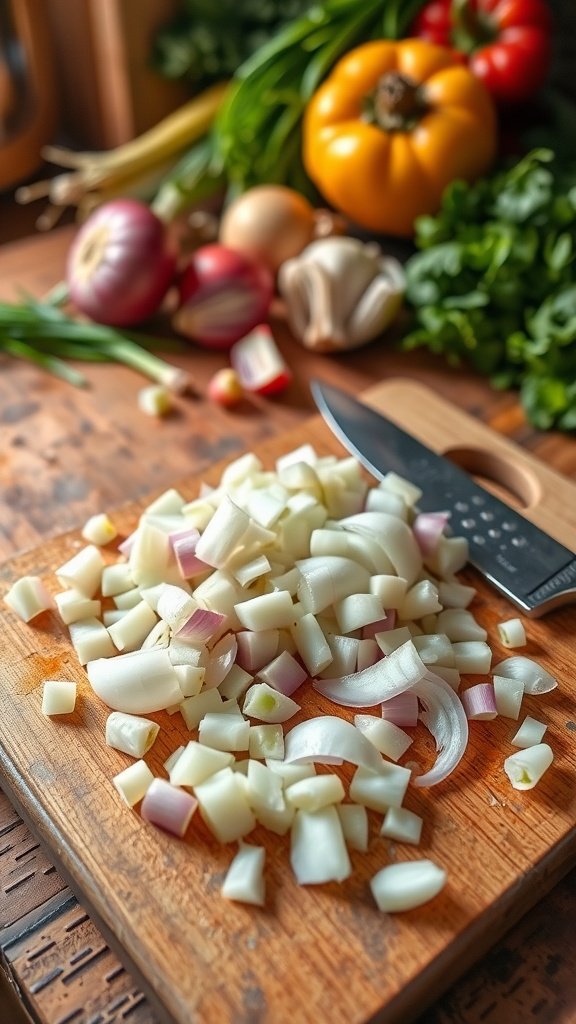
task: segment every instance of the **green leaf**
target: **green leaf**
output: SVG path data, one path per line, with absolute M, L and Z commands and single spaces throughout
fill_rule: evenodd
M 545 242 L 543 252 L 545 261 L 553 272 L 558 272 L 568 266 L 574 257 L 572 236 L 566 232 L 558 235 L 559 236 L 548 235 Z

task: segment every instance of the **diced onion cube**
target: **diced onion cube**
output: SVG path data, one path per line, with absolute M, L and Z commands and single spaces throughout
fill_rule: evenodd
M 96 617 L 89 617 L 70 624 L 69 629 L 71 641 L 81 665 L 85 665 L 96 660 L 112 658 L 116 652 L 113 642 L 106 627 Z
M 347 845 L 353 849 L 363 852 L 366 852 L 368 848 L 369 832 L 369 824 L 367 811 L 364 806 L 357 804 L 344 804 L 340 803 L 336 807 L 340 820 L 344 837 Z
M 476 674 L 487 674 L 490 670 L 492 655 L 491 649 L 486 642 L 479 640 L 473 640 L 469 641 L 459 641 L 453 643 L 453 649 L 455 661 L 455 666 L 461 673 Z
M 116 775 L 112 781 L 124 801 L 131 807 L 141 800 L 154 780 L 154 776 L 145 761 L 138 760 Z
M 117 622 L 108 628 L 109 634 L 116 648 L 120 651 L 133 651 L 141 646 L 147 636 L 158 621 L 156 615 L 145 601 L 140 599 L 137 604 L 133 607 Z
M 200 721 L 207 713 L 218 712 L 223 702 L 218 689 L 212 688 L 185 699 L 180 706 L 180 711 L 188 729 L 191 730 L 198 728 Z
M 64 623 L 68 625 L 77 621 L 88 618 L 99 618 L 101 614 L 101 602 L 87 597 L 76 590 L 67 590 L 55 595 L 55 603 L 61 618 Z
M 493 675 L 493 683 L 496 706 L 498 714 L 516 720 L 518 719 L 524 694 L 524 685 L 523 681 L 501 676 Z
M 208 747 L 196 741 L 190 741 L 182 750 L 180 755 L 174 764 L 169 769 L 170 781 L 173 785 L 194 787 L 203 782 L 212 775 L 221 770 L 232 765 L 234 761 L 233 754 Z
M 498 635 L 501 643 L 508 648 L 515 648 L 525 646 L 527 642 L 526 634 L 524 626 L 522 622 L 519 618 L 514 618 L 497 624 Z
M 396 762 L 406 751 L 414 739 L 393 723 L 382 718 L 368 715 L 355 715 L 354 724 L 379 751 L 387 757 Z
M 514 736 L 511 741 L 512 745 L 522 749 L 530 747 L 541 743 L 547 728 L 545 724 L 527 715 L 520 727 Z
M 340 803 L 344 799 L 345 793 L 341 779 L 336 775 L 331 773 L 316 776 L 302 780 L 293 784 L 287 791 L 287 800 L 295 808 L 310 811 L 315 811 L 332 804 Z
M 76 683 L 72 681 L 56 680 L 46 680 L 43 685 L 42 706 L 42 713 L 48 716 L 65 714 L 69 714 L 74 711 L 77 692 L 77 687 Z
M 199 723 L 199 739 L 202 744 L 223 751 L 233 751 L 248 750 L 249 742 L 250 723 L 241 716 L 218 713 L 207 713 Z
M 102 596 L 114 596 L 132 589 L 134 586 L 134 582 L 131 576 L 129 563 L 125 562 L 118 563 L 105 566 L 102 571 L 101 586 Z
M 261 906 L 265 904 L 265 884 L 263 872 L 265 860 L 265 848 L 240 843 L 238 852 L 232 862 L 225 877 L 221 892 L 224 898 L 231 900 Z
M 509 778 L 513 788 L 520 790 L 528 790 L 533 788 L 540 780 L 553 761 L 553 753 L 549 745 L 542 743 L 538 743 L 510 756 L 504 761 L 504 769 Z
M 411 775 L 410 769 L 396 765 L 388 764 L 384 762 L 380 773 L 375 773 L 360 766 L 356 771 L 351 782 L 349 792 L 350 798 L 355 802 L 360 803 L 372 810 L 384 812 L 390 807 L 401 807 Z
M 247 691 L 243 707 L 243 714 L 250 717 L 269 723 L 281 723 L 286 721 L 300 710 L 300 706 L 293 700 L 265 683 L 255 684 Z
M 137 758 L 142 758 L 152 746 L 158 734 L 160 727 L 157 723 L 145 718 L 120 712 L 112 712 L 109 716 L 106 723 L 105 740 L 107 745 Z
M 423 823 L 423 819 L 413 812 L 405 808 L 390 807 L 386 812 L 380 833 L 384 837 L 398 841 L 419 845 Z
M 51 609 L 53 605 L 52 598 L 39 577 L 33 576 L 25 576 L 16 581 L 5 595 L 4 601 L 22 621 L 28 622 L 44 611 Z
M 225 843 L 240 839 L 255 827 L 256 819 L 249 805 L 243 779 L 228 767 L 212 775 L 195 787 L 195 794 L 198 800 L 201 815 L 206 824 L 220 842 Z
M 235 606 L 235 611 L 242 626 L 255 632 L 292 626 L 294 619 L 294 608 L 292 599 L 288 591 L 276 591 L 243 601 Z
M 64 587 L 78 590 L 86 596 L 92 598 L 100 586 L 102 572 L 104 564 L 101 552 L 95 545 L 89 545 L 79 551 L 68 561 L 55 570 L 58 581 Z
M 116 538 L 117 534 L 117 530 L 106 513 L 100 513 L 94 515 L 89 518 L 82 529 L 82 536 L 90 543 L 99 546 L 106 545 Z
M 282 778 L 284 787 L 286 789 L 296 782 L 302 779 L 309 778 L 317 774 L 314 764 L 294 765 L 268 758 L 266 758 L 266 765 L 270 770 L 277 774 Z
M 290 857 L 292 869 L 299 885 L 322 884 L 333 881 L 341 882 L 351 874 L 351 865 L 338 814 L 334 806 L 328 806 L 313 812 L 301 810 L 296 811 L 291 831 L 291 850 Z
M 427 902 L 436 896 L 444 887 L 447 877 L 446 871 L 438 867 L 431 860 L 420 860 L 388 865 L 379 871 L 370 881 L 370 887 L 375 901 L 379 909 L 384 912 L 400 912 L 413 909 Z
M 278 760 L 282 760 L 284 756 L 284 737 L 282 725 L 278 724 L 263 724 L 250 727 L 249 740 L 249 753 L 251 758 L 273 758 Z

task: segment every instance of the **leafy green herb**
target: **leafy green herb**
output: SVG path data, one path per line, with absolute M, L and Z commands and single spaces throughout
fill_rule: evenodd
M 65 297 L 59 292 L 54 292 L 54 301 L 39 302 L 25 295 L 19 304 L 0 302 L 0 351 L 34 363 L 75 386 L 85 386 L 87 382 L 84 376 L 65 361 L 69 359 L 84 361 L 108 361 L 121 363 L 134 369 L 153 380 L 180 391 L 188 383 L 185 372 L 156 356 L 147 348 L 166 346 L 166 341 L 145 336 L 129 335 L 107 326 L 73 320 L 57 304 Z
M 152 61 L 154 68 L 167 78 L 188 80 L 196 88 L 203 88 L 216 81 L 230 78 L 244 61 L 288 22 L 304 13 L 311 0 L 205 0 L 184 0 L 177 15 L 161 28 L 153 42 Z
M 576 430 L 576 169 L 557 163 L 551 150 L 534 150 L 512 168 L 471 185 L 456 181 L 447 189 L 439 216 L 419 218 L 415 243 L 422 250 L 407 262 L 408 298 L 414 312 L 415 327 L 402 343 L 410 350 L 422 345 L 446 356 L 451 363 L 467 362 L 480 372 L 490 376 L 495 387 L 517 387 L 528 419 L 539 429 Z

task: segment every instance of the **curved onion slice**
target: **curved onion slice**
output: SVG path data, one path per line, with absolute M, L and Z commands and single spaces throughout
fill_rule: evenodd
M 334 765 L 341 764 L 344 760 L 373 772 L 381 772 L 383 762 L 380 754 L 376 749 L 354 725 L 336 716 L 321 716 L 305 721 L 296 726 L 285 736 L 285 764 L 305 764 L 313 762 Z
M 316 690 L 336 703 L 350 707 L 371 707 L 381 703 L 409 689 L 419 682 L 427 673 L 427 669 L 410 639 L 384 658 L 359 672 L 338 678 L 330 678 L 319 681 L 314 681 L 313 685 Z
M 214 646 L 211 651 L 205 674 L 203 688 L 208 689 L 219 686 L 231 668 L 235 660 L 238 648 L 236 637 L 233 633 L 229 633 L 220 639 Z
M 384 550 L 392 564 L 398 576 L 405 578 L 410 586 L 416 581 L 422 569 L 422 556 L 415 538 L 409 526 L 399 518 L 384 512 L 363 512 L 340 520 L 338 525 L 342 528 L 353 532 L 366 533 L 375 538 Z
M 524 656 L 516 655 L 505 659 L 493 668 L 493 675 L 513 679 L 524 683 L 524 693 L 531 695 L 539 695 L 547 693 L 557 687 L 557 680 L 536 662 Z
M 183 698 L 177 675 L 170 660 L 167 649 L 155 647 L 108 658 L 102 658 L 89 662 L 86 666 L 89 681 L 95 693 L 112 709 L 130 714 L 143 715 L 161 710 L 181 702 Z
M 296 564 L 300 574 L 300 580 L 297 587 L 297 595 L 306 612 L 318 614 L 337 601 L 354 592 L 368 592 L 370 574 L 368 570 L 349 558 L 333 555 L 324 555 L 298 560 Z
M 427 788 L 440 782 L 452 772 L 461 759 L 466 749 L 468 738 L 468 721 L 460 698 L 450 686 L 443 679 L 431 672 L 427 672 L 424 678 L 413 687 L 413 691 L 418 697 L 425 709 L 419 713 L 419 718 L 429 730 L 435 739 L 438 756 L 434 765 L 428 772 L 415 778 L 414 785 L 421 788 Z

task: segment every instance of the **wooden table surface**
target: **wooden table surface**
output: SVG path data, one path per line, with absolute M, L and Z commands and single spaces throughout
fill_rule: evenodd
M 136 395 L 143 382 L 134 372 L 110 365 L 86 367 L 90 387 L 79 392 L 34 368 L 0 356 L 0 559 L 82 523 L 91 515 L 175 482 L 303 422 L 314 411 L 306 382 L 314 374 L 356 392 L 381 379 L 405 375 L 422 381 L 572 478 L 576 478 L 576 445 L 571 438 L 534 432 L 526 423 L 513 394 L 491 392 L 486 382 L 468 373 L 447 368 L 443 362 L 425 354 L 400 355 L 380 341 L 357 352 L 337 357 L 313 357 L 296 344 L 279 322 L 276 336 L 294 372 L 294 383 L 279 399 L 248 401 L 232 412 L 211 405 L 204 396 L 209 376 L 226 363 L 226 356 L 192 347 L 169 356 L 193 374 L 197 393 L 179 401 L 176 413 L 165 421 L 151 420 L 137 410 Z M 122 964 L 121 952 L 112 952 L 82 906 L 81 894 L 73 894 L 59 875 L 50 857 L 0 792 L 0 949 L 4 973 L 33 1020 L 49 1024 L 110 1024 L 114 1021 L 154 1024 L 154 1013 Z M 570 1024 L 576 1020 L 575 950 L 576 872 L 570 874 L 502 938 L 479 962 L 430 1007 L 424 1008 L 418 1024 L 546 1022 Z M 68 228 L 43 238 L 26 239 L 0 248 L 0 298 L 14 297 L 19 287 L 40 295 L 60 279 L 71 234 Z M 15 1009 L 9 1009 L 0 987 L 0 1021 L 13 1024 Z M 258 1014 L 246 1017 L 246 1024 L 257 1024 Z

